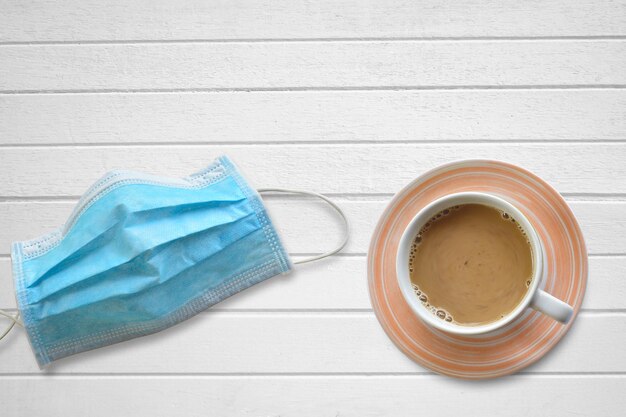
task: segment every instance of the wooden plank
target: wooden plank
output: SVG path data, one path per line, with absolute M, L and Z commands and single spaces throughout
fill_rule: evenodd
M 115 44 L 8 46 L 0 47 L 0 91 L 151 90 L 202 89 L 383 88 L 394 89 L 408 87 L 431 88 L 437 87 L 574 86 L 584 85 L 607 86 L 626 84 L 626 40 L 559 41 L 532 41 L 503 42 L 499 41 L 445 42 L 406 41 L 398 42 L 356 42 L 182 43 Z
M 397 191 L 424 172 L 445 163 L 466 159 L 491 159 L 507 161 L 527 168 L 543 178 L 563 193 L 626 193 L 626 143 L 545 143 L 498 144 L 482 143 L 478 144 L 394 144 L 314 145 L 268 145 L 260 146 L 238 145 L 141 146 L 121 147 L 96 146 L 84 147 L 29 147 L 23 148 L 5 147 L 0 149 L 0 177 L 4 179 L 0 184 L 0 196 L 9 197 L 44 196 L 79 196 L 106 171 L 116 168 L 136 170 L 171 176 L 184 176 L 205 166 L 220 154 L 228 154 L 241 168 L 255 186 L 275 186 L 331 193 L 388 193 Z
M 92 417 L 106 417 L 122 415 L 141 415 L 149 410 L 152 417 L 177 415 L 266 416 L 330 417 L 343 416 L 366 417 L 389 415 L 396 417 L 416 416 L 416 410 L 427 410 L 443 417 L 474 415 L 524 417 L 529 415 L 559 417 L 582 415 L 620 416 L 626 405 L 626 379 L 622 376 L 607 377 L 597 376 L 538 376 L 522 375 L 481 382 L 462 381 L 430 375 L 397 377 L 379 376 L 342 376 L 332 377 L 298 376 L 291 377 L 275 376 L 252 377 L 248 376 L 219 377 L 211 376 L 115 377 L 67 377 L 46 375 L 45 377 L 15 377 L 0 380 L 0 388 L 7 399 L 3 403 L 3 412 L 6 417 L 24 416 L 25 409 L 31 415 L 44 415 L 48 417 L 64 417 L 70 415 L 88 415 Z M 24 401 L 23 392 L 28 392 L 36 401 Z M 68 394 L 73 399 L 67 402 Z
M 396 37 L 439 37 L 586 36 L 625 35 L 626 19 L 623 1 L 600 0 L 577 2 L 576 7 L 564 0 L 516 2 L 512 0 L 496 1 L 465 0 L 449 2 L 443 0 L 411 2 L 393 0 L 384 2 L 347 0 L 307 0 L 295 2 L 287 0 L 192 1 L 180 2 L 169 0 L 146 0 L 130 2 L 115 0 L 104 3 L 93 0 L 68 1 L 52 6 L 49 1 L 3 1 L 0 17 L 0 42 L 62 41 L 216 39 L 295 38 Z
M 40 415 L 48 416 L 197 415 L 412 416 L 421 411 L 443 416 L 480 415 L 621 415 L 626 405 L 625 308 L 626 285 L 625 158 L 626 2 L 622 0 L 585 0 L 573 6 L 564 0 L 427 2 L 332 0 L 207 0 L 67 1 L 63 2 L 0 0 L 0 275 L 0 307 L 13 307 L 7 241 L 36 235 L 61 223 L 77 195 L 109 168 L 132 168 L 170 175 L 186 175 L 226 151 L 258 186 L 281 185 L 335 193 L 353 220 L 354 233 L 347 255 L 304 267 L 291 275 L 270 280 L 219 305 L 219 311 L 210 311 L 167 332 L 64 360 L 43 375 L 37 368 L 21 328 L 0 343 L 0 402 L 3 416 Z M 370 309 L 363 252 L 388 196 L 427 169 L 452 160 L 472 157 L 503 159 L 526 166 L 566 193 L 582 226 L 591 252 L 589 285 L 582 312 L 569 335 L 527 374 L 477 384 L 433 376 L 404 357 L 385 336 Z M 268 204 L 291 252 L 315 252 L 334 243 L 335 219 L 317 203 L 276 199 Z M 24 401 L 26 391 L 37 401 Z
M 462 90 L 440 91 L 349 91 L 177 93 L 0 95 L 0 141 L 4 144 L 158 143 L 197 142 L 280 142 L 379 141 L 514 140 L 622 140 L 626 138 L 626 90 L 619 89 L 583 90 Z
M 286 247 L 292 253 L 320 253 L 331 248 L 339 243 L 342 233 L 342 225 L 333 210 L 323 202 L 312 200 L 266 197 L 268 209 Z M 55 229 L 63 224 L 73 209 L 75 202 L 44 201 L 40 202 L 0 202 L 0 230 L 4 231 L 0 237 L 0 255 L 9 254 L 11 241 L 31 239 Z M 570 199 L 570 205 L 580 224 L 584 234 L 589 254 L 626 254 L 626 201 L 579 201 Z M 343 253 L 362 254 L 367 252 L 371 236 L 380 215 L 388 203 L 388 200 L 354 200 L 343 197 L 335 199 L 345 211 L 351 223 L 351 239 Z
M 371 307 L 367 285 L 366 257 L 336 257 L 316 263 L 298 266 L 289 276 L 279 276 L 255 286 L 217 305 L 218 310 L 238 311 L 247 310 L 293 310 L 369 310 Z M 589 279 L 583 305 L 585 311 L 595 310 L 626 309 L 626 256 L 610 257 L 593 257 L 589 258 Z M 0 257 L 0 309 L 12 309 L 16 308 L 10 259 Z
M 425 369 L 410 360 L 389 340 L 372 312 L 297 313 L 293 312 L 268 313 L 244 312 L 212 312 L 198 316 L 164 332 L 81 354 L 57 362 L 50 370 L 55 373 L 213 373 L 218 374 L 255 373 L 425 373 Z M 600 313 L 584 312 L 579 316 L 567 337 L 545 357 L 527 370 L 534 373 L 559 372 L 626 372 L 626 358 L 623 354 L 623 346 L 626 341 L 626 316 L 622 313 Z M 0 373 L 40 373 L 23 330 L 18 328 L 3 345 Z M 602 346 L 602 355 L 598 354 L 598 346 Z

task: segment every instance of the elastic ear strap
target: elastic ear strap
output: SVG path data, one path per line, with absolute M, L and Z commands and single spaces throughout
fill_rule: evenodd
M 301 260 L 293 262 L 293 264 L 301 264 L 319 260 L 332 255 L 344 248 L 348 241 L 349 235 L 349 226 L 347 218 L 342 209 L 332 201 L 324 195 L 313 192 L 307 191 L 276 188 L 263 188 L 256 190 L 260 193 L 272 193 L 274 192 L 279 193 L 298 194 L 312 196 L 321 199 L 330 205 L 339 215 L 343 220 L 345 231 L 345 235 L 340 245 L 334 249 L 324 253 Z
M 1 334 L 0 335 L 0 340 L 2 340 L 13 328 L 16 324 L 23 327 L 23 325 L 19 320 L 19 312 L 14 316 L 8 313 L 3 310 L 0 310 L 0 316 L 4 316 L 12 321 L 8 328 Z

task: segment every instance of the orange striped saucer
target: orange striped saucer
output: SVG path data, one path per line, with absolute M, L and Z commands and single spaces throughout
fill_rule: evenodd
M 468 160 L 444 165 L 422 175 L 396 194 L 382 215 L 372 237 L 368 254 L 368 276 L 370 296 L 377 318 L 392 341 L 409 357 L 421 365 L 441 374 L 468 379 L 492 378 L 517 372 L 540 359 L 564 336 L 574 321 L 582 303 L 587 277 L 587 252 L 581 231 L 573 214 L 562 197 L 548 184 L 530 172 L 508 163 L 484 160 Z M 448 334 L 426 325 L 412 311 L 402 296 L 396 279 L 395 256 L 400 238 L 405 228 L 416 213 L 430 202 L 445 195 L 464 191 L 480 191 L 502 196 L 522 211 L 537 230 L 546 252 L 546 261 L 542 287 L 551 294 L 574 307 L 574 316 L 568 325 L 563 325 L 546 316 L 529 309 L 520 317 L 499 331 L 479 337 L 467 337 Z

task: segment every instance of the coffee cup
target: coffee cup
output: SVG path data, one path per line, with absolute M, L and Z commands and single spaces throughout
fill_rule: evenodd
M 529 308 L 533 309 L 547 315 L 564 324 L 570 320 L 573 314 L 573 308 L 569 305 L 541 289 L 544 278 L 544 263 L 545 253 L 540 239 L 534 227 L 523 213 L 511 203 L 497 195 L 479 192 L 463 192 L 448 195 L 435 200 L 419 211 L 410 222 L 402 234 L 399 244 L 396 257 L 396 273 L 399 287 L 405 300 L 416 315 L 427 324 L 437 329 L 450 333 L 460 335 L 478 335 L 496 331 L 504 327 L 518 318 Z M 476 325 L 464 325 L 451 321 L 443 320 L 433 313 L 432 309 L 419 299 L 412 283 L 409 268 L 411 249 L 417 236 L 433 217 L 447 209 L 469 204 L 475 204 L 487 206 L 509 214 L 516 221 L 518 226 L 525 235 L 531 250 L 532 264 L 532 273 L 527 290 L 522 299 L 515 308 L 503 316 L 488 323 Z

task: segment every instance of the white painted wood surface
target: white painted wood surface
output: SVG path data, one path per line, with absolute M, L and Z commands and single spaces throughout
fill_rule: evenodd
M 512 144 L 494 143 L 369 144 L 365 143 L 332 145 L 319 144 L 203 145 L 98 146 L 38 147 L 11 146 L 2 148 L 3 163 L 0 167 L 0 177 L 6 180 L 0 183 L 0 194 L 9 197 L 72 197 L 80 195 L 89 185 L 110 169 L 123 168 L 174 176 L 185 176 L 207 165 L 216 155 L 227 154 L 233 158 L 257 187 L 277 186 L 310 189 L 320 192 L 358 194 L 387 194 L 399 189 L 426 170 L 454 160 L 479 158 L 503 160 L 524 166 L 547 180 L 561 192 L 569 194 L 626 193 L 626 142 L 579 143 L 558 142 L 554 143 L 518 143 Z M 24 167 L 32 167 L 32 171 L 24 172 Z
M 62 224 L 80 194 L 108 169 L 126 168 L 173 176 L 188 175 L 224 152 L 234 159 L 255 185 L 310 189 L 331 194 L 348 213 L 354 233 L 342 257 L 304 266 L 290 275 L 267 281 L 166 332 L 66 359 L 45 373 L 39 373 L 21 329 L 0 346 L 0 414 L 61 416 L 164 415 L 308 416 L 503 415 L 518 416 L 623 415 L 626 381 L 626 122 L 626 2 L 622 0 L 548 1 L 433 1 L 275 0 L 199 1 L 0 1 L 0 196 L 0 308 L 15 309 L 8 252 L 10 241 L 38 236 Z M 546 179 L 565 196 L 581 224 L 590 254 L 590 277 L 582 312 L 569 335 L 545 358 L 519 375 L 486 382 L 464 382 L 434 375 L 404 357 L 385 336 L 372 311 L 367 291 L 365 255 L 375 223 L 392 195 L 417 175 L 444 162 L 468 158 L 500 159 L 522 165 Z M 335 243 L 336 218 L 323 205 L 309 200 L 271 197 L 267 204 L 290 252 L 296 257 L 318 252 Z
M 426 38 L 473 37 L 619 36 L 624 34 L 626 19 L 623 1 L 608 0 L 578 1 L 575 8 L 568 0 L 531 0 L 523 2 L 512 0 L 473 0 L 414 2 L 395 0 L 380 2 L 373 0 L 261 0 L 194 0 L 182 2 L 167 0 L 108 1 L 88 0 L 69 0 L 61 4 L 48 0 L 14 2 L 1 0 L 3 12 L 0 16 L 0 39 L 4 42 L 54 42 L 69 41 L 88 42 L 143 40 L 235 40 L 369 38 L 376 37 L 387 38 L 422 37 Z
M 489 89 L 476 90 L 424 91 L 371 91 L 209 92 L 0 95 L 0 136 L 5 144 L 69 144 L 78 143 L 101 144 L 155 143 L 301 143 L 463 141 L 602 141 L 623 139 L 626 126 L 624 115 L 626 92 L 622 89 Z
M 626 41 L 621 39 L 597 40 L 533 40 L 508 41 L 497 40 L 445 41 L 402 40 L 398 41 L 361 41 L 245 42 L 211 43 L 199 42 L 120 44 L 5 45 L 0 51 L 0 91 L 39 92 L 43 90 L 57 92 L 82 91 L 179 91 L 228 90 L 359 89 L 441 88 L 510 86 L 515 87 L 590 86 L 626 85 Z

